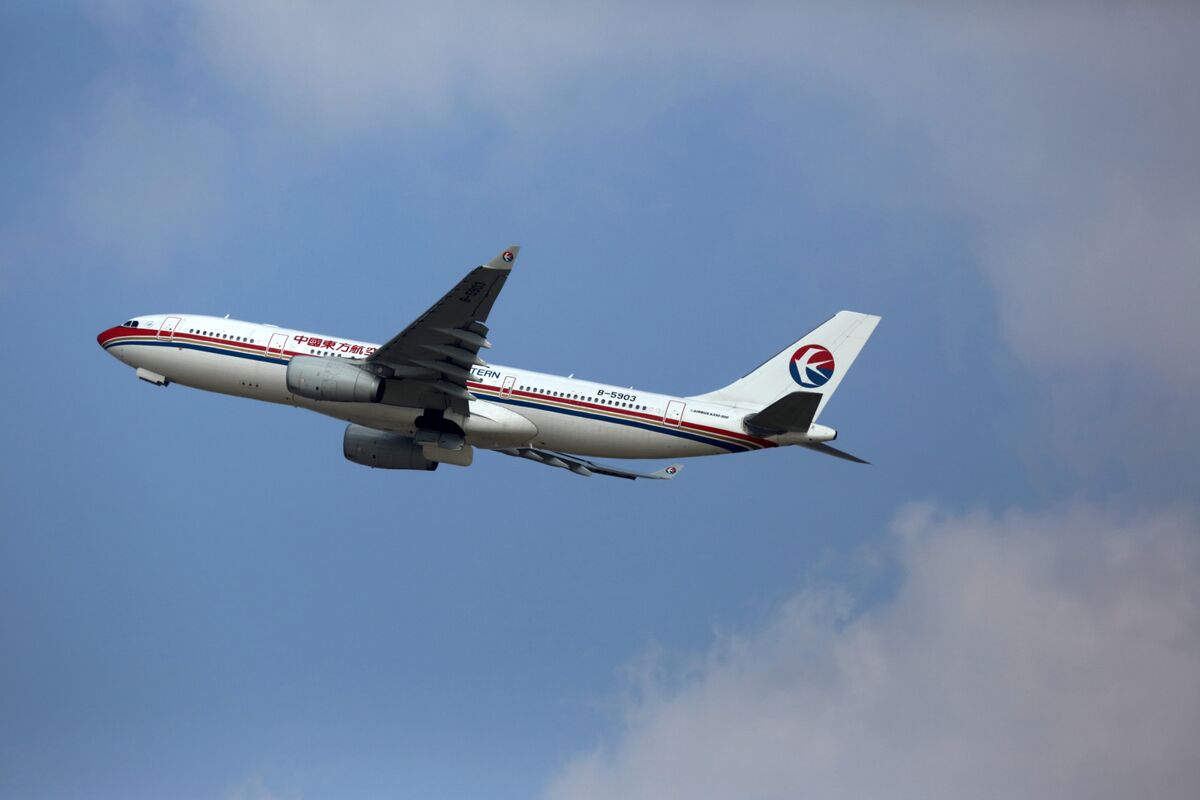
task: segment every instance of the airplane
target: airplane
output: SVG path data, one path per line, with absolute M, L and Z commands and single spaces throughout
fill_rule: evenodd
M 838 431 L 815 422 L 878 323 L 879 316 L 843 310 L 735 382 L 703 395 L 681 397 L 489 364 L 478 353 L 491 347 L 487 318 L 514 265 L 519 249 L 515 244 L 473 271 L 390 341 L 380 344 L 219 317 L 176 313 L 134 317 L 97 335 L 101 348 L 135 370 L 136 378 L 158 386 L 180 385 L 312 410 L 348 422 L 343 437 L 343 456 L 354 463 L 384 469 L 434 471 L 442 464 L 470 466 L 475 449 L 489 450 L 588 476 L 596 474 L 627 479 L 672 479 L 683 469 L 678 463 L 647 474 L 596 462 L 592 458 L 664 459 L 731 453 L 794 445 L 857 463 L 868 462 L 830 446 Z

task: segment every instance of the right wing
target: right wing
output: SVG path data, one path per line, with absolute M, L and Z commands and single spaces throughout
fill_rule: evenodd
M 368 368 L 388 379 L 383 402 L 394 405 L 431 409 L 451 409 L 463 415 L 468 414 L 469 394 L 465 386 L 470 367 L 486 363 L 478 355 L 479 349 L 491 346 L 485 338 L 489 330 L 484 323 L 511 270 L 520 247 L 513 245 L 487 263 L 474 269 L 436 303 L 367 359 Z
M 650 473 L 640 473 L 593 462 L 568 454 L 535 448 L 523 447 L 519 448 L 502 449 L 496 451 L 507 455 L 524 458 L 553 467 L 564 468 L 578 475 L 587 477 L 597 474 L 628 479 L 648 479 L 671 480 L 684 468 L 682 464 L 673 464 L 663 469 Z

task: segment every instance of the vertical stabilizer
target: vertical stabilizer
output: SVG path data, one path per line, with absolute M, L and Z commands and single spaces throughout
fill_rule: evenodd
M 833 317 L 739 380 L 719 390 L 702 395 L 696 398 L 759 410 L 794 392 L 814 393 L 821 396 L 812 419 L 817 418 L 879 322 L 879 316 L 850 311 L 840 311 Z

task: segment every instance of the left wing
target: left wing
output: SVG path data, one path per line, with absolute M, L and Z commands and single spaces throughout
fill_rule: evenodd
M 515 262 L 520 247 L 513 245 L 487 263 L 474 269 L 434 305 L 367 359 L 367 368 L 387 379 L 382 402 L 394 405 L 432 409 L 449 409 L 466 416 L 470 397 L 466 387 L 470 366 L 486 364 L 478 355 L 480 348 L 488 348 L 486 319 Z
M 675 464 L 651 473 L 639 473 L 593 462 L 575 456 L 553 451 L 525 447 L 497 450 L 507 455 L 524 458 L 550 466 L 564 468 L 578 475 L 587 477 L 597 474 L 628 479 L 642 478 L 667 480 L 672 479 L 683 469 L 683 465 Z

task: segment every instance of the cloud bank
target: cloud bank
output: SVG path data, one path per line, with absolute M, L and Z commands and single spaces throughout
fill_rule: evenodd
M 432 8 L 365 0 L 333 6 L 313 1 L 248 3 L 218 1 L 193 4 L 176 24 L 191 59 L 298 134 L 339 139 L 417 128 L 427 131 L 490 117 L 506 132 L 541 132 L 556 125 L 556 100 L 606 84 L 626 86 L 627 104 L 610 110 L 636 124 L 668 97 L 705 91 L 717 82 L 758 98 L 765 109 L 794 109 L 799 120 L 811 114 L 789 91 L 815 88 L 860 111 L 885 146 L 910 156 L 929 179 L 921 186 L 901 187 L 899 201 L 951 214 L 967 223 L 980 266 L 994 287 L 1006 337 L 1020 361 L 1068 384 L 1079 369 L 1118 373 L 1122 382 L 1200 390 L 1200 363 L 1190 355 L 1200 324 L 1189 303 L 1200 294 L 1200 165 L 1192 153 L 1200 132 L 1200 97 L 1195 88 L 1200 9 L 1190 4 L 917 8 L 865 3 L 833 9 L 823 4 L 612 4 L 586 9 L 530 4 L 453 3 Z M 131 5 L 116 3 L 107 14 L 115 30 L 137 30 Z M 129 222 L 101 220 L 91 228 L 98 239 L 124 239 Z
M 488 117 L 509 134 L 541 135 L 563 122 L 555 116 L 556 100 L 605 85 L 626 87 L 611 115 L 638 126 L 673 97 L 695 95 L 720 85 L 757 98 L 758 107 L 820 124 L 821 114 L 808 107 L 814 91 L 856 110 L 885 147 L 911 159 L 925 179 L 918 186 L 896 187 L 881 179 L 876 191 L 897 195 L 894 202 L 963 223 L 979 268 L 993 287 L 1004 336 L 1018 362 L 1043 377 L 1058 450 L 1084 472 L 1099 464 L 1121 465 L 1110 453 L 1169 449 L 1176 436 L 1200 435 L 1200 424 L 1163 406 L 1162 393 L 1200 391 L 1200 361 L 1192 357 L 1192 342 L 1200 338 L 1200 318 L 1189 307 L 1200 292 L 1200 163 L 1192 154 L 1200 132 L 1200 97 L 1195 88 L 1200 8 L 1185 4 L 1079 6 L 913 7 L 866 3 L 832 9 L 823 4 L 613 4 L 584 11 L 527 4 L 456 3 L 429 9 L 371 1 L 333 6 L 317 3 L 199 3 L 187 14 L 191 48 L 223 81 L 302 130 L 335 139 L 388 130 L 430 130 Z M 1101 401 L 1115 419 L 1102 441 L 1074 409 Z M 1138 425 L 1148 403 L 1166 422 L 1147 444 Z
M 572 760 L 544 793 L 551 800 L 678 797 L 709 798 L 879 797 L 916 798 L 1128 798 L 1150 790 L 1160 798 L 1192 798 L 1200 785 L 1200 669 L 1200 523 L 1186 514 L 1120 519 L 1084 506 L 1038 514 L 948 516 L 923 506 L 902 513 L 894 537 L 903 580 L 893 601 L 855 616 L 845 594 L 834 591 L 802 592 L 757 634 L 722 638 L 677 689 L 665 689 L 650 669 L 632 695 L 616 740 Z

